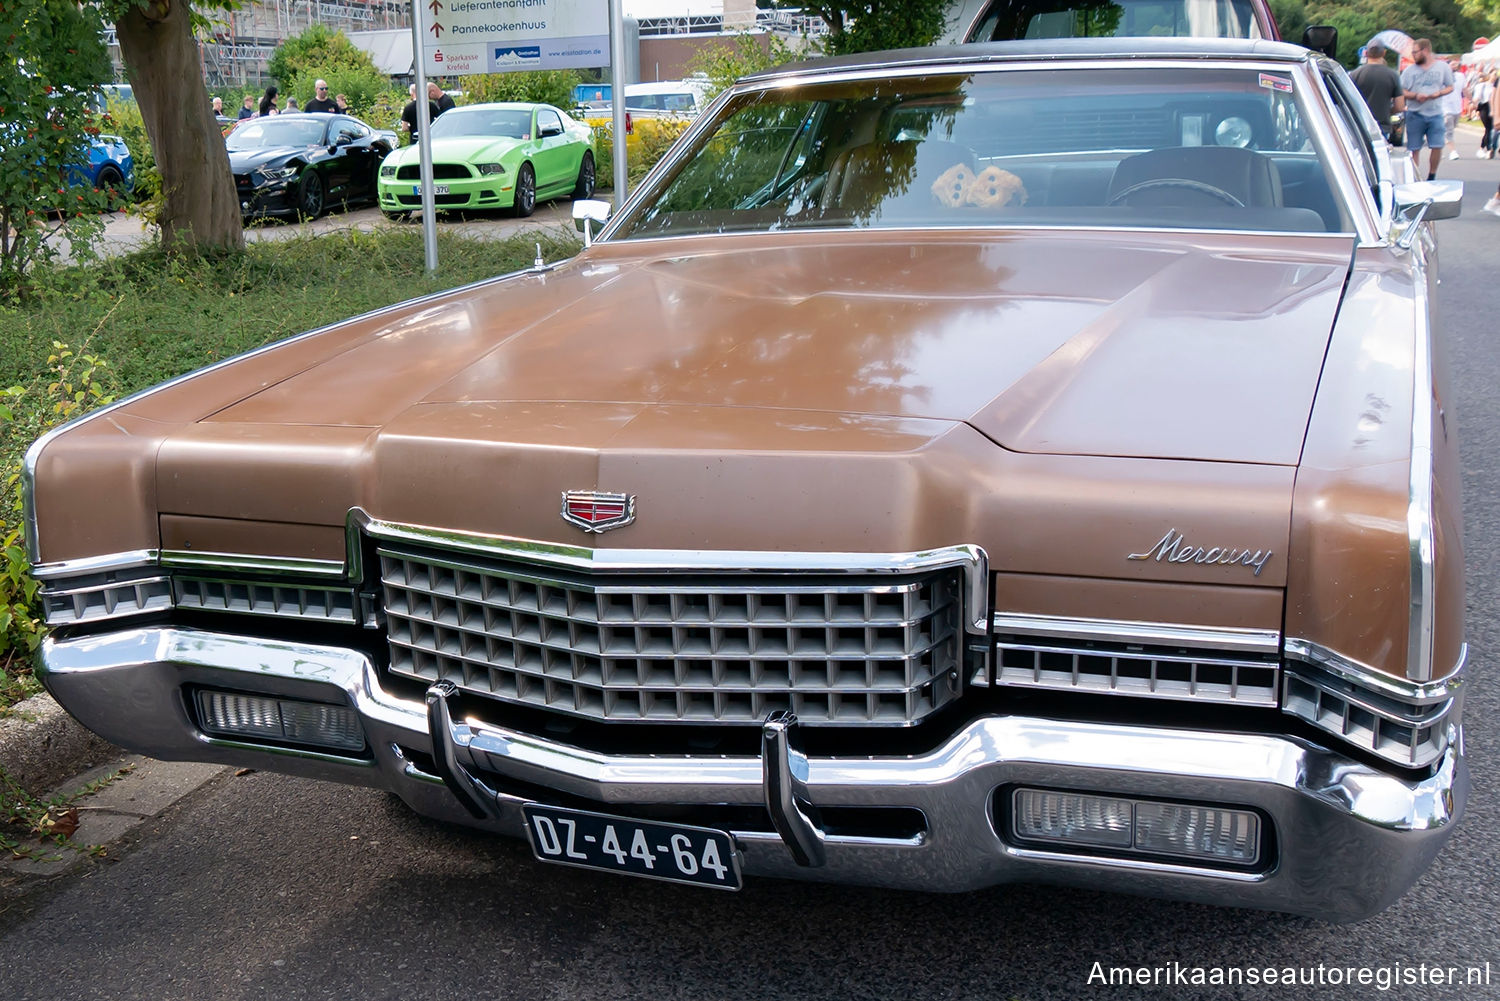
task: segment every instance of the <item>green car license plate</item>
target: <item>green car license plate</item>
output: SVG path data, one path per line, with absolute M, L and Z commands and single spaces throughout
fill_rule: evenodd
M 450 189 L 448 185 L 444 184 L 433 184 L 434 195 L 445 195 L 450 194 Z M 412 189 L 413 195 L 420 196 L 421 190 L 420 185 L 414 185 Z
M 527 833 L 535 856 L 541 861 L 729 890 L 741 889 L 739 862 L 730 836 L 724 831 L 666 823 L 661 823 L 527 803 L 523 807 Z

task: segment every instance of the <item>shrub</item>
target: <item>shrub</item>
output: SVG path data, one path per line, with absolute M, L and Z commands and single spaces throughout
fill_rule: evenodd
M 152 220 L 161 197 L 162 183 L 150 141 L 139 106 L 134 102 L 111 97 L 108 102 L 107 122 L 102 126 L 105 132 L 112 132 L 122 137 L 128 146 L 134 163 L 136 182 L 134 198 L 140 205 L 140 212 Z
M 471 75 L 463 78 L 464 100 L 465 104 L 511 101 L 547 103 L 566 110 L 573 106 L 573 89 L 582 79 L 573 70 L 551 70 Z
M 364 110 L 373 106 L 390 88 L 389 78 L 372 67 L 328 67 L 313 65 L 297 70 L 282 82 L 280 104 L 285 107 L 285 96 L 295 96 L 301 108 L 315 96 L 315 81 L 322 78 L 329 83 L 328 98 L 332 99 L 340 92 L 346 96 L 351 113 L 364 119 Z M 399 117 L 399 105 L 396 112 Z
M 627 177 L 631 185 L 637 184 L 666 153 L 692 122 L 687 119 L 675 118 L 639 118 L 633 120 L 635 139 L 628 143 Z M 592 142 L 598 181 L 601 187 L 613 187 L 613 136 L 612 125 L 606 124 L 594 129 Z

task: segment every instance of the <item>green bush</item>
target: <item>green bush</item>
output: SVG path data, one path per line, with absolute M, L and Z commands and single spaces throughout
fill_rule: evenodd
M 152 219 L 161 196 L 162 182 L 140 108 L 136 102 L 111 97 L 108 101 L 106 120 L 101 126 L 105 132 L 112 132 L 122 137 L 128 146 L 134 162 L 136 182 L 134 197 L 144 215 Z
M 287 96 L 296 96 L 300 108 L 305 108 L 308 101 L 315 97 L 315 81 L 322 78 L 329 83 L 328 96 L 330 100 L 342 92 L 346 97 L 351 113 L 364 119 L 364 110 L 373 106 L 390 88 L 390 79 L 372 66 L 359 68 L 337 66 L 331 67 L 310 66 L 298 70 L 284 80 L 280 89 L 279 103 L 284 110 Z
M 366 70 L 378 73 L 369 54 L 356 46 L 340 31 L 331 30 L 322 24 L 313 24 L 301 33 L 282 42 L 273 53 L 267 64 L 269 74 L 282 84 L 282 94 L 295 94 L 301 103 L 304 99 L 303 93 L 290 87 L 294 79 L 309 72 L 324 75 L 332 82 L 332 74 L 339 70 Z M 339 92 L 330 87 L 331 94 Z M 310 89 L 306 96 L 313 96 Z
M 580 74 L 571 70 L 551 70 L 493 74 L 480 74 L 463 77 L 461 87 L 465 91 L 464 104 L 513 101 L 547 103 L 565 110 L 572 108 L 574 86 L 581 82 Z

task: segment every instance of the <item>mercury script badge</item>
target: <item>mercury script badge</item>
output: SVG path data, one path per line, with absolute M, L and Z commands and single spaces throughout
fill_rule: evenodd
M 567 521 L 591 533 L 599 533 L 633 523 L 635 517 L 635 495 L 594 491 L 563 491 L 561 515 Z
M 1253 568 L 1255 576 L 1259 576 L 1263 568 L 1273 554 L 1271 550 L 1253 550 L 1219 546 L 1207 547 L 1188 545 L 1184 537 L 1173 528 L 1168 531 L 1159 542 L 1145 552 L 1128 554 L 1127 560 L 1154 560 L 1158 562 L 1227 565 L 1241 565 Z

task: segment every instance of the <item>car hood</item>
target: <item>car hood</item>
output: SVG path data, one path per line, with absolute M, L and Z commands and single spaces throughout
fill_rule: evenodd
M 280 164 L 294 157 L 307 157 L 310 151 L 319 147 L 289 146 L 277 146 L 239 151 L 229 151 L 228 155 L 232 172 L 237 174 Z
M 435 161 L 446 162 L 491 162 L 496 161 L 523 143 L 521 139 L 507 138 L 481 137 L 459 137 L 434 139 L 432 143 L 432 154 Z M 403 164 L 418 162 L 418 148 L 415 144 L 404 148 L 396 154 L 401 158 L 396 162 Z
M 344 333 L 346 348 L 216 413 L 211 421 L 380 428 L 413 406 L 533 403 L 604 406 L 625 414 L 648 407 L 734 408 L 965 422 L 995 443 L 1016 452 L 1185 459 L 1295 466 L 1349 266 L 1352 239 L 1334 236 L 1236 234 L 1106 233 L 961 236 L 866 232 L 604 243 L 549 273 L 502 281 L 366 320 Z

